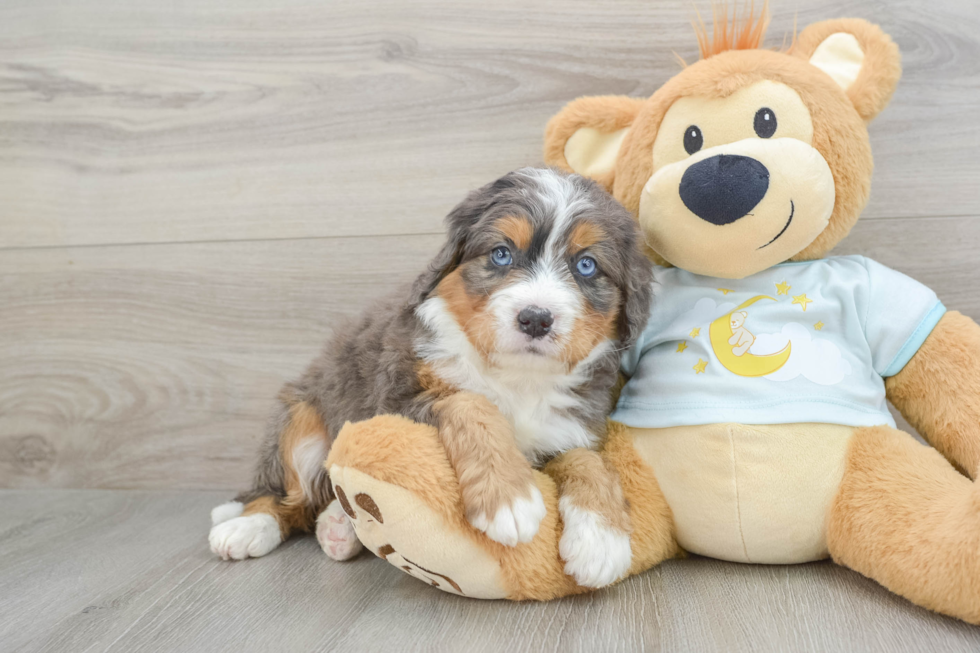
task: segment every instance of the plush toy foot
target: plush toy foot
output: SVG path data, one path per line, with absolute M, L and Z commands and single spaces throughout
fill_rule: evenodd
M 466 533 L 457 531 L 445 523 L 444 518 L 412 493 L 399 486 L 381 481 L 352 467 L 333 464 L 329 471 L 338 502 L 346 513 L 359 541 L 378 556 L 410 575 L 447 592 L 479 598 L 505 598 L 508 594 L 502 582 L 500 565 Z
M 604 518 L 595 512 L 578 507 L 567 496 L 558 501 L 564 527 L 559 546 L 560 557 L 565 561 L 565 572 L 576 580 L 580 586 L 598 588 L 612 584 L 627 574 L 633 561 L 629 534 L 613 528 L 606 524 Z
M 326 464 L 336 497 L 364 546 L 400 570 L 446 592 L 475 598 L 546 599 L 587 591 L 564 572 L 564 564 L 558 554 L 559 517 L 556 485 L 548 476 L 534 471 L 533 479 L 545 511 L 536 534 L 528 542 L 509 547 L 494 541 L 467 521 L 458 481 L 435 429 L 398 416 L 380 416 L 363 422 L 345 425 L 334 442 Z
M 337 499 L 364 546 L 400 570 L 444 591 L 471 597 L 545 600 L 584 592 L 648 568 L 677 553 L 672 518 L 652 471 L 638 456 L 627 428 L 612 423 L 602 457 L 620 474 L 624 498 L 629 502 L 633 531 L 628 535 L 585 508 L 562 506 L 566 532 L 558 546 L 562 527 L 556 482 L 552 476 L 535 471 L 532 478 L 546 509 L 536 535 L 529 541 L 510 548 L 492 540 L 467 521 L 459 484 L 435 429 L 398 416 L 379 416 L 360 423 L 344 425 L 333 444 L 326 463 Z
M 338 561 L 344 561 L 354 557 L 363 550 L 363 545 L 358 539 L 354 528 L 339 501 L 335 500 L 317 517 L 316 536 L 323 551 L 332 559 Z

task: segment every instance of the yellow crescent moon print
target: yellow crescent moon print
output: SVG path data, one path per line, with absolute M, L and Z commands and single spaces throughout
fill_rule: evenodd
M 740 376 L 753 377 L 765 376 L 779 370 L 790 358 L 792 343 L 788 343 L 781 351 L 772 354 L 760 356 L 747 353 L 737 357 L 733 352 L 728 340 L 733 336 L 730 319 L 732 313 L 749 306 L 763 299 L 778 301 L 774 298 L 763 295 L 749 299 L 727 314 L 712 322 L 709 331 L 712 348 L 719 361 L 726 369 Z

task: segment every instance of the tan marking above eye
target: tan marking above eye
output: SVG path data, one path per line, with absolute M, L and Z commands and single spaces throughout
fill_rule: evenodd
M 606 235 L 600 226 L 591 222 L 584 221 L 578 223 L 572 230 L 569 237 L 568 244 L 569 253 L 574 255 L 578 252 L 604 240 Z
M 530 221 L 526 218 L 515 216 L 506 216 L 498 221 L 496 224 L 497 229 L 516 246 L 521 249 L 526 249 L 530 246 L 533 235 L 533 228 Z
M 667 165 L 683 160 L 689 156 L 684 146 L 684 136 L 690 126 L 697 126 L 704 141 L 699 151 L 750 138 L 759 138 L 754 129 L 755 115 L 762 108 L 769 108 L 777 119 L 777 129 L 771 138 L 793 138 L 812 145 L 813 125 L 809 110 L 795 90 L 785 84 L 768 80 L 763 80 L 739 90 L 727 97 L 688 96 L 680 98 L 668 109 L 661 123 L 653 148 L 653 163 L 655 171 Z

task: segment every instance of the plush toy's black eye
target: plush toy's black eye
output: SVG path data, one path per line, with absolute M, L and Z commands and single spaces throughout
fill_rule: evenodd
M 700 129 L 695 125 L 691 125 L 686 129 L 684 137 L 684 146 L 688 154 L 693 154 L 701 149 L 703 145 L 703 137 Z
M 754 130 L 759 137 L 767 139 L 773 136 L 777 128 L 777 122 L 775 114 L 771 109 L 765 107 L 758 110 L 754 118 Z

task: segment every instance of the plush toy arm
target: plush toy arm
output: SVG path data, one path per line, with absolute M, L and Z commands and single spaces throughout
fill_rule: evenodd
M 920 349 L 899 373 L 886 379 L 886 395 L 914 428 L 951 462 L 974 479 L 980 472 L 980 326 L 970 318 L 954 311 L 945 314 Z

